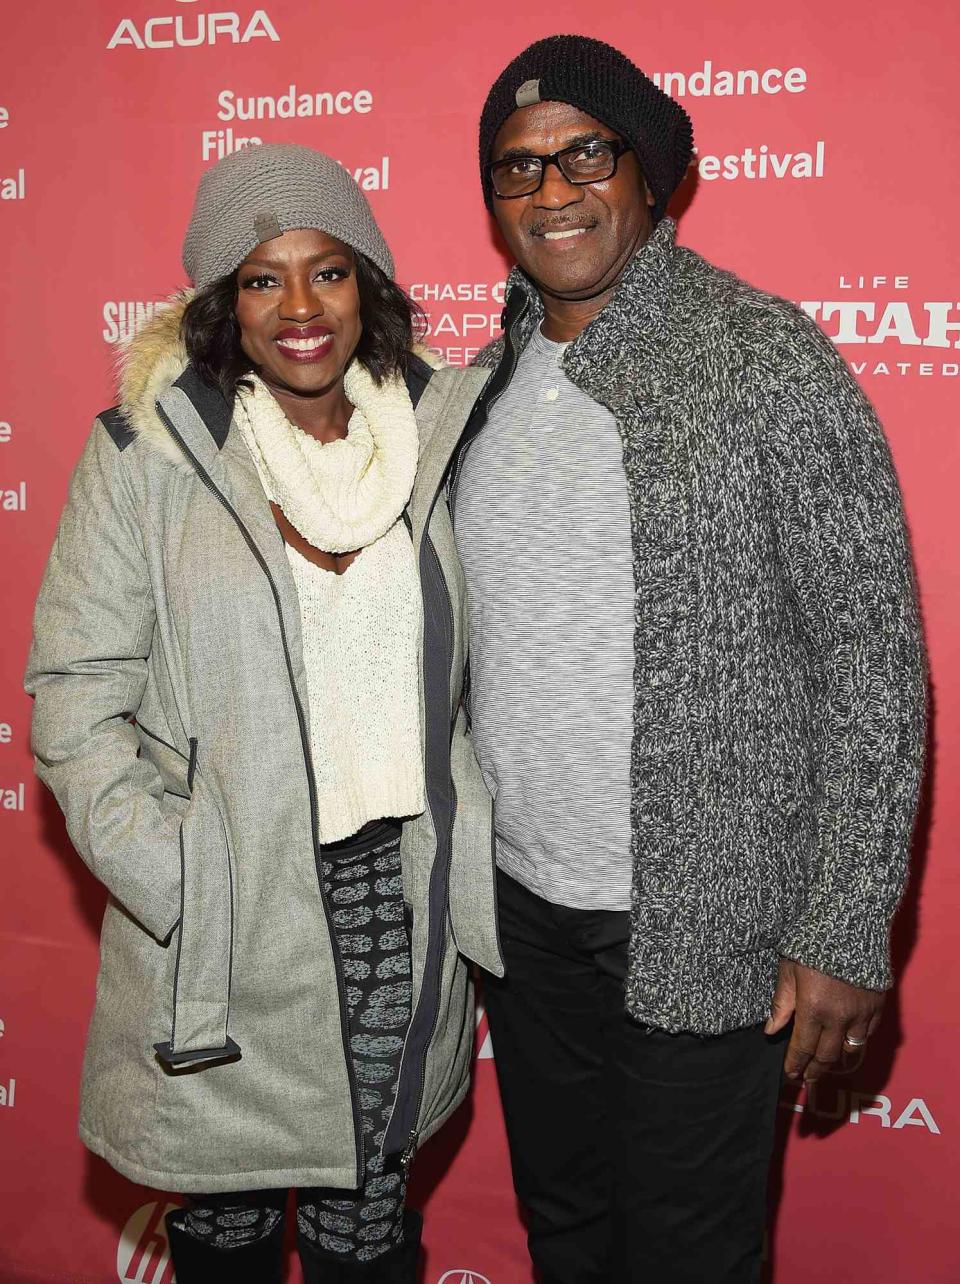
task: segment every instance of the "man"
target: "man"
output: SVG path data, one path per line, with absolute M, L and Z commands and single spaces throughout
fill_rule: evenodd
M 840 357 L 804 314 L 678 247 L 665 207 L 691 162 L 689 118 L 621 53 L 597 40 L 562 35 L 535 43 L 512 61 L 490 90 L 479 125 L 482 191 L 513 258 L 502 336 L 479 360 L 495 369 L 465 432 L 450 479 L 457 539 L 469 587 L 473 741 L 494 800 L 504 979 L 485 986 L 517 1190 L 528 1216 L 530 1252 L 546 1284 L 634 1281 L 735 1284 L 760 1278 L 766 1183 L 781 1072 L 813 1081 L 873 1033 L 889 982 L 888 928 L 902 889 L 924 744 L 924 659 L 899 493 L 881 428 Z

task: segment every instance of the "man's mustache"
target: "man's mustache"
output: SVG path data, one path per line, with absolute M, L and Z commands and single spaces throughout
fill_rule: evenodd
M 596 218 L 572 217 L 561 218 L 554 216 L 539 219 L 530 225 L 528 230 L 531 235 L 541 235 L 546 232 L 553 231 L 563 231 L 581 227 L 587 229 L 595 227 L 597 223 Z

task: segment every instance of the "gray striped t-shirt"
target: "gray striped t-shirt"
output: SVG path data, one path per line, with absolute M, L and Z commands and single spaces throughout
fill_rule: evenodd
M 549 902 L 577 908 L 627 910 L 631 880 L 629 776 L 633 701 L 633 582 L 628 502 L 619 433 L 613 416 L 570 382 L 558 367 L 565 345 L 552 342 L 536 331 L 520 357 L 514 377 L 491 411 L 488 424 L 468 449 L 456 493 L 455 535 L 467 582 L 470 617 L 471 700 L 474 742 L 483 774 L 495 800 L 497 862 L 506 873 Z

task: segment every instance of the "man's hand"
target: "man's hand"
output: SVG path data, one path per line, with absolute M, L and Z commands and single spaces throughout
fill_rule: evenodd
M 878 1026 L 885 997 L 885 993 L 860 988 L 818 972 L 791 960 L 781 959 L 778 981 L 771 1005 L 771 1015 L 765 1026 L 765 1033 L 774 1034 L 795 1017 L 794 1029 L 786 1055 L 784 1073 L 788 1078 L 814 1082 L 840 1060 L 844 1051 L 852 1052 L 862 1047 Z

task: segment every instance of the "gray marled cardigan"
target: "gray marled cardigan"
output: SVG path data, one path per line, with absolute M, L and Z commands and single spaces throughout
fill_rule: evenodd
M 632 263 L 614 299 L 566 351 L 562 364 L 572 381 L 615 415 L 621 435 L 630 496 L 635 580 L 635 702 L 632 758 L 633 926 L 626 1003 L 635 1018 L 666 1030 L 713 1034 L 760 1021 L 768 1010 L 780 956 L 869 989 L 890 986 L 889 926 L 902 891 L 922 766 L 925 728 L 925 665 L 912 570 L 898 487 L 885 439 L 868 402 L 830 342 L 796 306 L 758 291 L 674 242 L 675 226 L 665 218 Z M 519 352 L 544 313 L 537 292 L 514 270 L 507 293 L 509 342 Z M 509 352 L 502 338 L 481 353 L 480 364 L 497 367 Z

